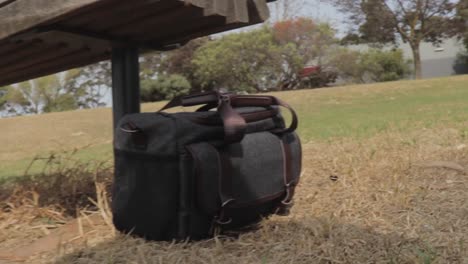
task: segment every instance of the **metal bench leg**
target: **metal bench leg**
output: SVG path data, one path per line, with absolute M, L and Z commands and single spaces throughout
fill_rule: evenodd
M 112 86 L 113 108 L 113 126 L 116 127 L 117 123 L 125 114 L 134 113 L 140 113 L 140 89 L 139 66 L 139 53 L 137 47 L 126 47 L 124 48 L 113 48 L 111 61 L 112 65 Z

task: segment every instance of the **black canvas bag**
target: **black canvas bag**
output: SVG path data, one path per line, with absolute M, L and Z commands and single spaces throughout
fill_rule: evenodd
M 114 142 L 115 162 L 115 180 L 113 188 L 112 208 L 114 225 L 120 231 L 137 235 L 153 240 L 192 239 L 202 239 L 213 235 L 215 230 L 233 230 L 256 223 L 264 217 L 275 213 L 285 215 L 289 212 L 301 169 L 301 145 L 295 130 L 297 126 L 297 117 L 293 109 L 277 98 L 270 96 L 236 95 L 212 92 L 174 99 L 161 110 L 177 106 L 204 105 L 196 112 L 167 113 L 163 112 L 131 114 L 123 117 L 117 125 Z M 287 107 L 292 112 L 292 121 L 290 126 L 286 127 L 279 106 Z M 215 107 L 217 111 L 209 111 Z

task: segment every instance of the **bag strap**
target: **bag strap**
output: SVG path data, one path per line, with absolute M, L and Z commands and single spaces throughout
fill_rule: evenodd
M 289 110 L 291 114 L 292 118 L 291 123 L 288 128 L 284 129 L 278 129 L 272 132 L 280 134 L 292 132 L 296 130 L 298 125 L 298 118 L 296 113 L 294 109 L 289 105 L 285 102 L 278 98 L 273 96 L 246 95 L 236 95 L 230 94 L 232 107 L 267 107 L 276 105 L 277 106 L 281 106 Z M 202 103 L 206 104 L 195 111 L 200 112 L 208 111 L 216 107 L 217 105 L 216 101 L 206 101 Z
M 273 96 L 246 95 L 234 95 L 234 98 L 232 100 L 232 107 L 262 107 L 277 106 L 281 106 L 289 110 L 292 118 L 291 123 L 288 128 L 282 129 L 278 129 L 271 132 L 275 133 L 279 133 L 279 134 L 292 132 L 296 130 L 298 125 L 298 118 L 296 113 L 294 109 L 289 105 L 285 102 L 278 98 Z
M 228 143 L 232 143 L 241 141 L 243 139 L 247 125 L 245 119 L 238 113 L 233 109 L 231 102 L 231 98 L 229 94 L 224 94 L 217 92 L 209 92 L 205 93 L 180 97 L 176 97 L 167 104 L 160 110 L 158 112 L 174 107 L 179 106 L 191 106 L 210 103 L 217 102 L 217 109 L 220 116 L 223 122 L 225 135 L 225 141 Z
M 291 113 L 292 118 L 290 126 L 284 129 L 276 129 L 271 132 L 280 134 L 292 132 L 296 130 L 298 125 L 298 120 L 297 115 L 293 108 L 283 101 L 273 96 L 247 95 L 237 95 L 230 93 L 220 93 L 216 91 L 209 92 L 186 96 L 176 97 L 164 106 L 159 112 L 171 108 L 179 106 L 186 106 L 205 105 L 196 111 L 207 111 L 215 107 L 216 107 L 223 121 L 225 132 L 225 139 L 229 142 L 238 142 L 243 138 L 246 127 L 246 121 L 232 108 L 237 107 L 260 107 L 281 106 L 287 108 Z

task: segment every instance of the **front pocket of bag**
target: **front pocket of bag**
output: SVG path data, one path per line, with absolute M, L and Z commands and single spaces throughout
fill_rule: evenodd
M 113 196 L 112 207 L 115 227 L 119 230 L 146 237 L 150 239 L 161 240 L 171 239 L 172 234 L 176 232 L 178 197 L 178 163 L 177 159 L 158 158 L 151 155 L 145 155 L 120 152 L 116 152 L 115 181 L 113 191 Z
M 229 202 L 229 208 L 241 208 L 254 207 L 282 197 L 286 192 L 286 168 L 292 169 L 293 179 L 298 180 L 300 167 L 300 144 L 294 141 L 291 150 L 294 160 L 292 162 L 297 164 L 293 166 L 286 166 L 286 162 L 283 139 L 269 132 L 258 133 L 247 134 L 241 142 L 217 148 L 208 143 L 199 143 L 188 146 L 188 150 L 192 155 L 194 162 L 194 169 L 196 176 L 196 196 L 198 207 L 209 215 L 214 215 L 218 213 L 223 203 Z

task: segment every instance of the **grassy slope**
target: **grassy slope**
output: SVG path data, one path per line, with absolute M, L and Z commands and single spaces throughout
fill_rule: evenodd
M 290 103 L 297 111 L 300 117 L 300 126 L 299 131 L 304 141 L 323 141 L 338 137 L 367 137 L 384 131 L 395 130 L 402 131 L 422 127 L 432 127 L 436 125 L 466 121 L 468 116 L 468 105 L 466 101 L 468 90 L 466 86 L 468 76 L 458 76 L 456 77 L 418 81 L 406 81 L 356 86 L 274 93 L 274 95 L 282 98 Z M 0 139 L 0 178 L 21 175 L 35 155 L 46 155 L 51 152 L 88 146 L 79 152 L 79 157 L 85 159 L 111 159 L 111 144 L 112 126 L 110 109 L 95 109 L 12 118 L 0 119 L 0 127 L 2 131 Z M 143 105 L 144 111 L 153 111 L 159 108 L 162 103 Z M 41 166 L 36 166 L 33 171 L 39 170 Z

